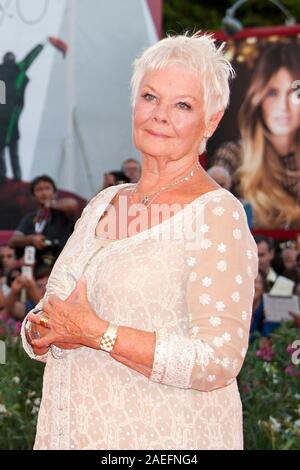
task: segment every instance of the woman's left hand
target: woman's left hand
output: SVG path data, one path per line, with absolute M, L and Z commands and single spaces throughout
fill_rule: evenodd
M 61 300 L 57 295 L 51 295 L 43 305 L 43 315 L 38 317 L 33 314 L 29 314 L 28 319 L 34 323 L 40 324 L 41 317 L 48 317 L 47 324 L 41 323 L 49 328 L 49 333 L 42 338 L 33 341 L 33 345 L 38 348 L 47 347 L 53 344 L 69 343 L 70 344 L 78 344 L 92 348 L 99 349 L 100 340 L 102 335 L 105 330 L 105 322 L 98 317 L 96 313 L 92 308 L 88 300 L 86 282 L 82 276 L 78 281 L 74 289 L 66 300 Z

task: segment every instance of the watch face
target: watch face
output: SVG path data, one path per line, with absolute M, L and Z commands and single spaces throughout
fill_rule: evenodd
M 106 331 L 103 335 L 100 342 L 100 349 L 105 351 L 107 352 L 111 352 L 113 348 L 117 338 L 117 327 L 110 323 Z

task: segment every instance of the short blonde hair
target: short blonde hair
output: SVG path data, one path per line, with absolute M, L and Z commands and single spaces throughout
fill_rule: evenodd
M 141 83 L 145 74 L 152 70 L 158 70 L 173 65 L 179 65 L 184 66 L 185 70 L 197 73 L 201 82 L 203 89 L 205 112 L 205 119 L 207 124 L 214 114 L 221 110 L 226 108 L 229 102 L 229 79 L 234 77 L 235 73 L 230 63 L 226 58 L 224 54 L 224 43 L 217 47 L 212 34 L 204 34 L 198 32 L 191 36 L 187 33 L 183 35 L 169 36 L 161 40 L 152 46 L 147 48 L 134 62 L 134 69 L 131 81 L 132 97 L 132 105 L 135 105 Z

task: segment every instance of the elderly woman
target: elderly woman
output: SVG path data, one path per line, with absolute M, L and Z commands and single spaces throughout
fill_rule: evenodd
M 139 182 L 110 187 L 97 194 L 86 207 L 52 272 L 45 297 L 30 315 L 23 329 L 24 347 L 31 357 L 46 362 L 43 395 L 39 414 L 35 449 L 241 449 L 243 444 L 241 403 L 236 381 L 246 353 L 257 264 L 256 245 L 249 231 L 244 210 L 237 199 L 214 182 L 198 164 L 198 154 L 218 125 L 228 101 L 229 93 L 228 80 L 232 74 L 231 66 L 209 35 L 168 37 L 146 50 L 136 61 L 132 82 L 134 143 L 142 155 L 142 173 Z

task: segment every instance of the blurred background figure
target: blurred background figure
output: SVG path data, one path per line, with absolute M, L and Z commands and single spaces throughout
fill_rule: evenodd
M 7 275 L 7 279 L 8 291 L 5 296 L 3 293 L 0 299 L 2 302 L 2 312 L 1 319 L 8 323 L 12 329 L 16 321 L 22 320 L 25 316 L 40 300 L 45 294 L 47 282 L 51 272 L 51 266 L 43 264 L 38 264 L 34 269 L 34 274 L 32 278 L 23 275 L 21 268 L 13 268 Z
M 268 288 L 266 276 L 263 271 L 259 270 L 258 274 L 255 280 L 255 290 L 253 302 L 252 315 L 250 331 L 250 340 L 253 339 L 253 335 L 255 332 L 262 333 L 264 321 L 264 313 L 263 294 L 267 292 Z
M 2 275 L 6 275 L 10 270 L 17 266 L 18 262 L 16 256 L 15 249 L 6 244 L 0 246 L 0 258 L 2 269 Z
M 284 284 L 284 291 L 283 293 L 281 287 L 281 293 L 285 295 L 292 295 L 295 284 L 295 282 L 289 279 L 282 275 L 278 274 L 272 265 L 275 253 L 273 240 L 263 235 L 257 235 L 254 237 L 256 242 L 258 250 L 259 266 L 259 270 L 265 274 L 267 283 L 267 292 L 274 293 L 278 286 Z
M 207 172 L 221 187 L 231 192 L 232 184 L 232 177 L 229 171 L 223 166 L 213 165 Z M 253 215 L 252 208 L 251 204 L 246 201 L 240 199 L 240 201 L 243 205 L 247 218 L 249 228 L 253 228 Z
M 122 164 L 121 168 L 122 172 L 126 175 L 129 180 L 128 182 L 133 183 L 137 183 L 140 178 L 141 174 L 141 165 L 138 160 L 134 159 L 126 159 Z
M 42 299 L 46 291 L 46 287 L 48 280 L 49 277 L 51 273 L 51 267 L 47 265 L 43 264 L 42 264 L 35 266 L 34 272 L 34 276 L 36 283 L 36 287 L 37 293 L 39 300 Z
M 37 261 L 52 265 L 58 256 L 72 232 L 74 227 L 75 215 L 77 211 L 78 202 L 73 198 L 67 198 L 57 199 L 56 188 L 55 182 L 48 175 L 42 175 L 35 178 L 31 184 L 31 192 L 35 199 L 38 205 L 38 209 L 24 216 L 15 231 L 10 241 L 11 246 L 18 249 L 21 256 L 25 246 L 34 246 L 36 249 Z
M 5 296 L 9 291 L 7 284 L 7 280 L 6 276 L 10 271 L 18 266 L 18 261 L 16 256 L 15 249 L 6 244 L 0 246 L 0 290 Z
M 230 174 L 226 168 L 221 166 L 215 166 L 211 167 L 207 172 L 221 187 L 226 189 L 230 191 L 232 184 L 232 178 Z
M 286 248 L 282 251 L 283 271 L 282 275 L 294 281 L 297 285 L 300 281 L 300 275 L 297 261 L 299 253 L 298 253 L 297 249 L 293 248 Z
M 281 322 L 267 320 L 265 314 L 264 307 L 263 294 L 270 294 L 283 296 L 300 295 L 300 283 L 298 262 L 300 255 L 294 245 L 289 243 L 288 247 L 282 248 L 276 253 L 273 240 L 263 235 L 256 235 L 255 239 L 258 248 L 259 266 L 259 272 L 255 282 L 255 291 L 253 305 L 251 328 L 250 332 L 252 340 L 254 339 L 253 333 L 257 332 L 264 336 L 268 336 L 277 328 L 281 326 Z M 291 317 L 293 317 L 295 323 L 300 325 L 300 319 L 299 312 L 290 312 Z
M 39 44 L 30 51 L 22 61 L 16 63 L 16 57 L 14 53 L 9 51 L 3 56 L 3 62 L 0 66 L 0 79 L 4 81 L 6 85 L 6 104 L 0 106 L 0 183 L 4 181 L 6 174 L 5 149 L 8 148 L 13 176 L 15 180 L 21 180 L 21 169 L 19 159 L 18 144 L 20 136 L 19 129 L 19 119 L 24 106 L 25 90 L 29 80 L 26 74 L 27 70 L 45 47 Z
M 103 174 L 103 183 L 102 190 L 108 187 L 130 182 L 128 177 L 121 171 L 118 170 L 112 171 Z
M 48 42 L 55 48 L 60 51 L 65 55 L 66 51 L 66 47 L 62 40 L 50 36 L 43 44 L 38 44 L 31 50 L 27 54 L 22 60 L 18 62 L 14 53 L 10 51 L 4 53 L 3 62 L 0 66 L 0 80 L 4 81 L 6 85 L 6 103 L 0 106 L 0 184 L 4 182 L 7 171 L 5 157 L 5 149 L 8 149 L 13 176 L 14 180 L 18 181 L 22 179 L 22 173 L 19 158 L 19 141 L 20 137 L 19 122 L 25 103 L 25 94 L 26 88 L 30 80 L 26 73 L 29 68 L 41 53 Z
M 22 275 L 21 268 L 14 268 L 8 273 L 7 278 L 7 284 L 9 288 L 9 292 L 5 297 L 5 303 L 4 301 L 5 310 L 9 318 L 16 320 L 23 320 L 26 312 L 26 305 L 29 300 L 30 305 L 34 304 L 35 306 L 38 296 L 34 280 L 26 276 Z

